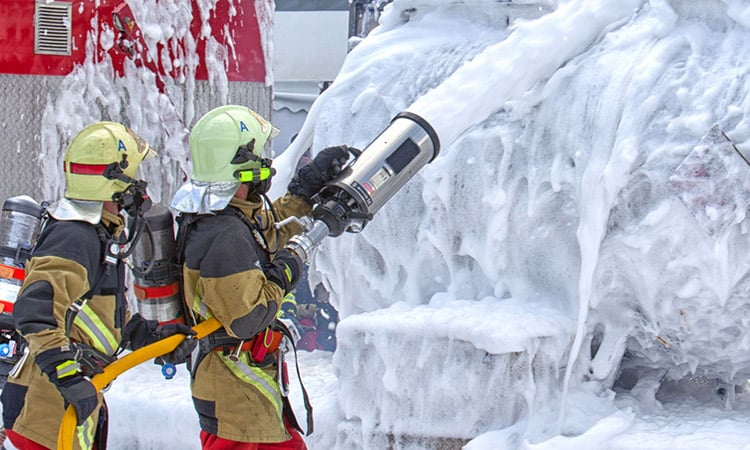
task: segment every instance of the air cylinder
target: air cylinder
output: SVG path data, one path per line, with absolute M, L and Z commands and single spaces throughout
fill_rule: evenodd
M 135 267 L 133 271 L 134 277 L 134 290 L 137 301 L 137 310 L 145 319 L 156 320 L 161 324 L 170 323 L 184 323 L 179 272 L 176 262 L 176 249 L 173 217 L 169 209 L 160 205 L 153 205 L 151 209 L 143 215 L 146 222 L 146 229 L 136 243 L 132 256 Z
M 28 196 L 10 197 L 4 201 L 0 218 L 0 307 L 2 312 L 12 314 L 15 302 L 25 275 L 24 269 L 32 248 L 39 234 L 43 209 L 41 205 Z

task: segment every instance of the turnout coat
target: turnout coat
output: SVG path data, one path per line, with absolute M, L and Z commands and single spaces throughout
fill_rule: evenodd
M 272 215 L 264 210 L 261 197 L 246 200 L 232 199 L 225 210 L 197 216 L 189 227 L 184 243 L 183 290 L 186 304 L 197 323 L 214 316 L 224 327 L 216 333 L 237 341 L 240 351 L 224 351 L 212 347 L 209 337 L 202 340 L 191 361 L 191 392 L 202 430 L 228 440 L 261 443 L 281 442 L 290 439 L 284 425 L 285 403 L 282 397 L 278 380 L 282 362 L 278 351 L 257 364 L 239 343 L 246 342 L 273 323 L 285 293 L 278 285 L 266 278 L 262 267 L 272 259 L 275 250 L 282 248 L 289 238 L 302 231 L 298 224 L 289 224 L 276 231 Z M 303 198 L 287 194 L 273 204 L 279 220 L 292 216 L 310 215 L 312 207 Z
M 26 275 L 14 308 L 16 327 L 28 342 L 29 354 L 18 363 L 20 371 L 14 376 L 9 377 L 2 393 L 4 427 L 49 448 L 57 448 L 57 437 L 65 410 L 62 396 L 33 360 L 35 356 L 47 350 L 64 347 L 74 343 L 85 344 L 113 358 L 121 341 L 121 329 L 128 314 L 124 291 L 124 263 L 118 259 L 108 270 L 103 261 L 105 246 L 102 237 L 119 236 L 124 228 L 123 219 L 103 210 L 100 226 L 77 220 L 49 220 L 39 238 L 31 258 L 26 266 Z M 92 445 L 102 402 L 100 397 L 100 404 L 84 424 L 77 426 L 75 448 L 88 448 Z M 70 329 L 66 331 L 66 315 L 74 303 L 88 293 L 91 297 L 76 314 Z

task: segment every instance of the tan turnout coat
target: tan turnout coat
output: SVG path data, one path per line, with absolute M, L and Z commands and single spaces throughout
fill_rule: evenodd
M 272 226 L 273 218 L 264 210 L 259 196 L 255 201 L 243 201 L 233 198 L 229 206 L 242 212 L 262 233 L 265 239 L 254 236 L 249 226 L 234 214 L 201 215 L 190 228 L 184 246 L 183 285 L 185 300 L 198 322 L 214 316 L 222 323 L 224 332 L 233 337 L 244 340 L 251 339 L 257 331 L 271 324 L 284 296 L 282 288 L 267 279 L 262 266 L 268 259 L 268 252 L 283 246 L 289 238 L 302 231 L 297 224 L 289 224 L 278 231 Z M 282 412 L 282 401 L 277 380 L 279 358 L 266 365 L 253 364 L 247 352 L 240 354 L 239 361 L 234 362 L 222 351 L 209 351 L 193 362 L 192 396 L 202 430 L 228 440 L 244 442 L 281 442 L 290 438 L 284 427 Z M 280 220 L 292 215 L 309 215 L 312 207 L 301 197 L 286 195 L 273 204 Z

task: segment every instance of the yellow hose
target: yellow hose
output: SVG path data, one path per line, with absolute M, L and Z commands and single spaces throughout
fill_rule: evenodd
M 99 393 L 121 374 L 138 365 L 168 353 L 176 349 L 186 336 L 182 334 L 175 334 L 134 351 L 122 357 L 105 367 L 103 372 L 94 376 L 90 380 Z M 58 450 L 72 450 L 74 441 L 77 419 L 75 410 L 72 406 L 68 406 L 61 424 L 58 435 Z M 194 338 L 199 339 L 204 337 L 220 328 L 221 324 L 213 317 L 193 327 L 196 334 Z

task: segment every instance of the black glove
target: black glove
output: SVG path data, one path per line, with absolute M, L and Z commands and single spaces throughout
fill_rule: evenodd
M 187 336 L 178 346 L 175 350 L 156 359 L 156 363 L 160 365 L 164 363 L 169 363 L 175 365 L 185 363 L 197 345 L 199 340 L 191 338 L 196 334 L 190 327 L 191 334 L 189 334 L 183 331 L 179 331 L 180 333 L 187 334 Z
M 298 310 L 296 299 L 294 292 L 288 292 L 284 297 L 279 308 L 279 312 L 277 313 L 277 317 L 282 318 L 297 317 L 297 308 Z
M 186 325 L 178 323 L 159 325 L 157 320 L 148 320 L 144 318 L 139 314 L 135 314 L 128 322 L 122 331 L 121 347 L 136 350 L 172 335 L 180 333 L 190 336 L 195 335 L 194 331 Z M 186 341 L 193 341 L 193 339 L 186 339 Z M 195 345 L 189 343 L 185 345 Z
M 281 287 L 284 291 L 285 295 L 296 288 L 301 276 L 303 265 L 302 259 L 292 251 L 286 248 L 282 248 L 276 255 L 272 263 L 266 266 L 265 273 L 267 278 Z
M 289 193 L 309 199 L 319 192 L 327 182 L 337 177 L 341 172 L 349 157 L 350 147 L 342 145 L 323 149 L 314 159 L 304 166 L 300 168 L 288 186 Z
M 37 364 L 59 391 L 66 403 L 74 407 L 77 417 L 77 425 L 83 424 L 97 407 L 98 403 L 97 391 L 92 383 L 78 372 L 79 363 L 74 359 L 74 355 L 67 347 L 46 350 L 35 357 Z
M 71 344 L 71 351 L 75 353 L 75 358 L 79 364 L 79 372 L 86 377 L 92 377 L 103 372 L 104 368 L 116 360 L 116 357 L 107 355 L 100 352 L 88 345 L 80 343 Z

